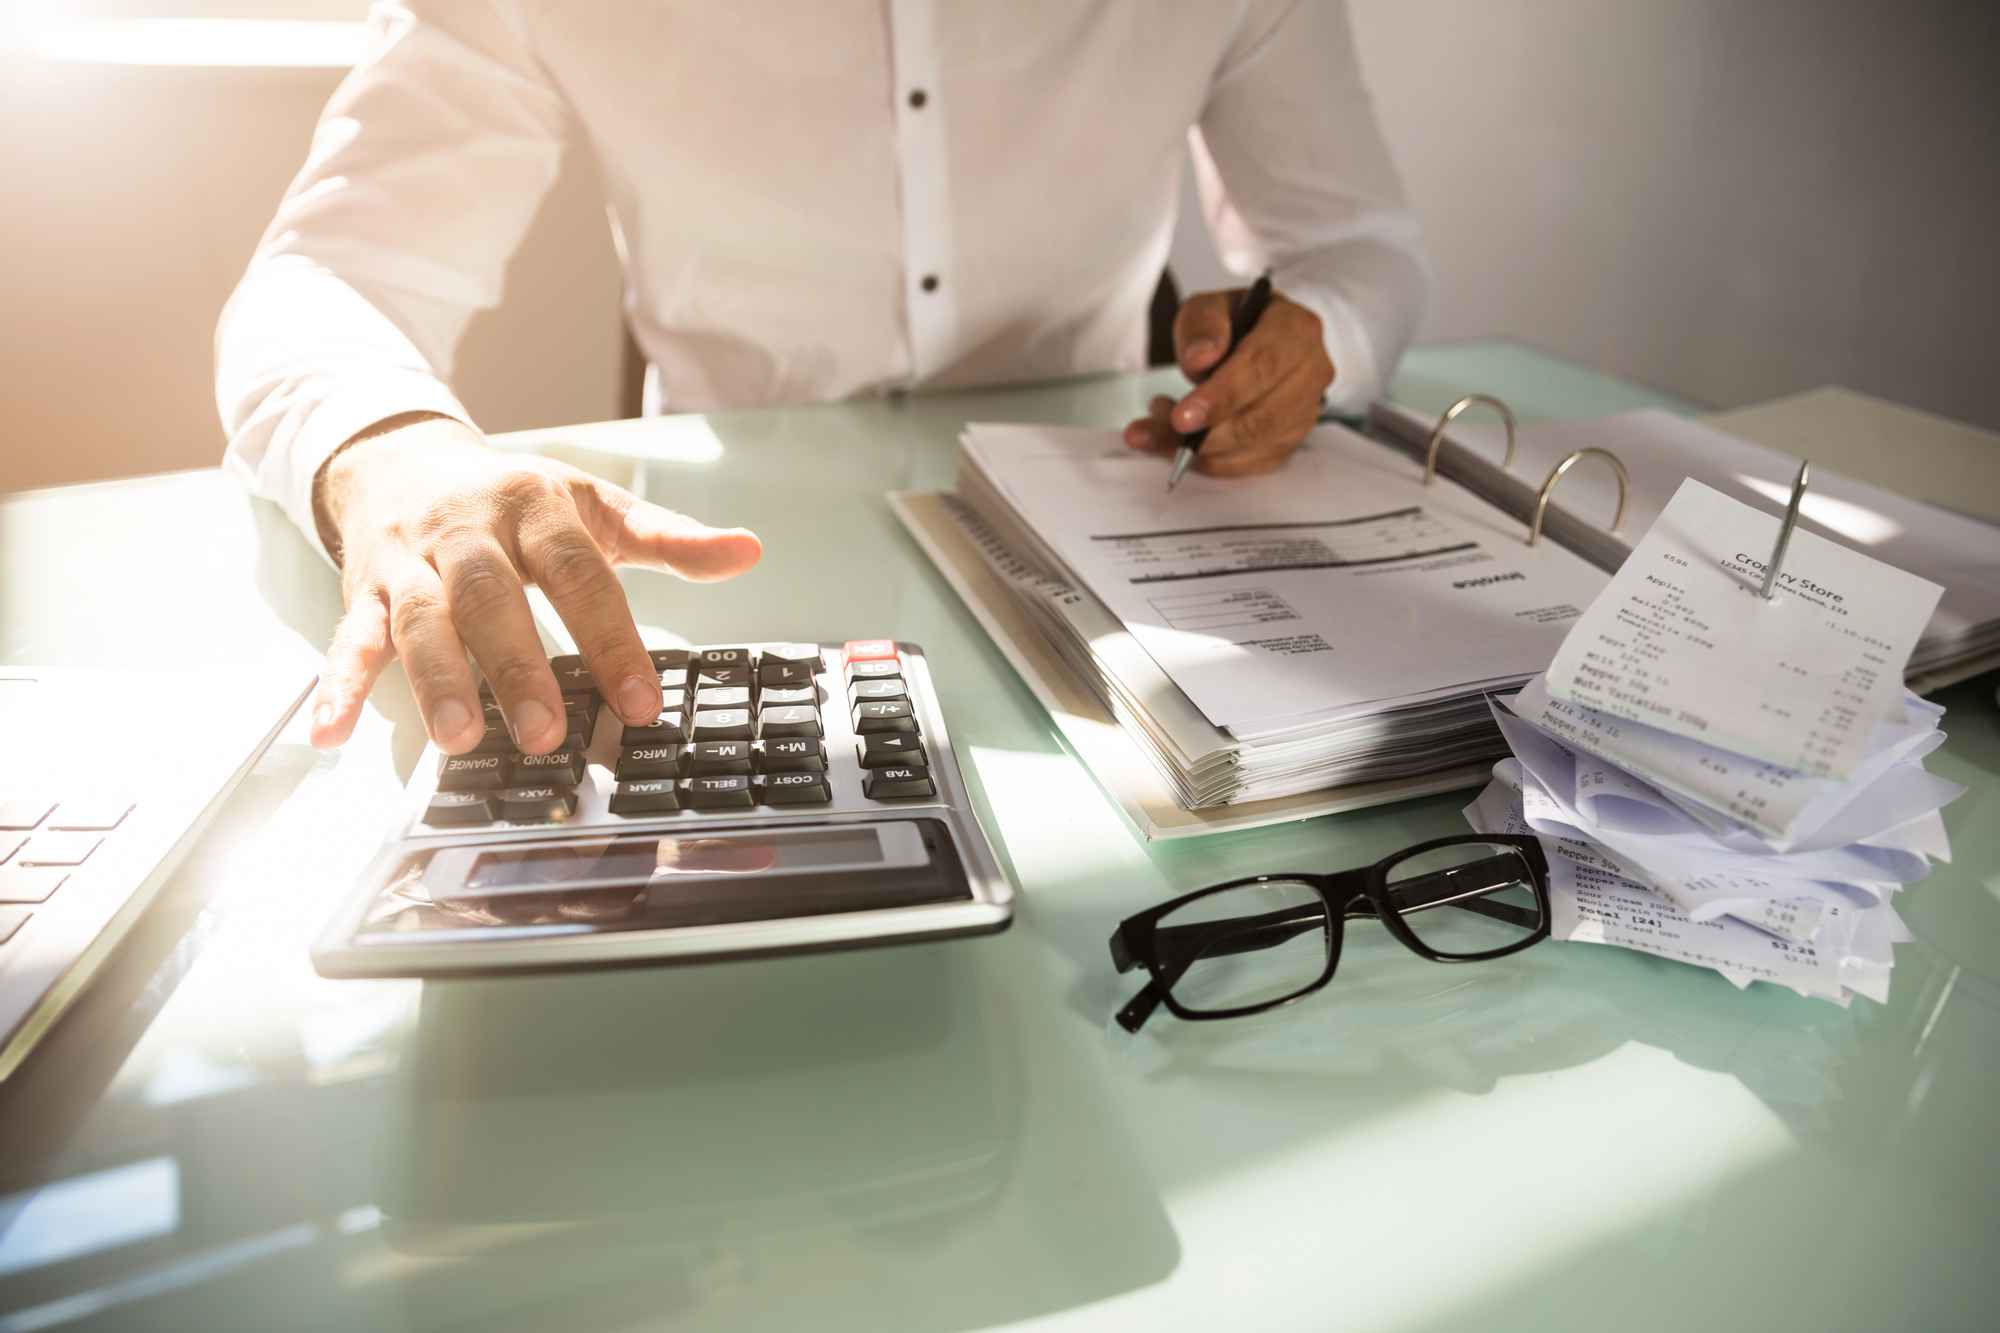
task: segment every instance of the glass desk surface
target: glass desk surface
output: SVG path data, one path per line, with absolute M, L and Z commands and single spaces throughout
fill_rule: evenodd
M 1359 864 L 1418 839 L 1459 831 L 1467 793 L 1248 833 L 1144 846 L 1056 739 L 1045 715 L 890 514 L 884 491 L 948 484 L 958 425 L 977 418 L 1124 423 L 1170 373 L 1010 390 L 551 430 L 516 437 L 714 522 L 752 525 L 768 543 L 762 566 L 735 584 L 697 587 L 645 572 L 624 575 L 636 615 L 653 630 L 701 641 L 894 635 L 924 643 L 969 776 L 1024 897 L 1013 929 L 984 940 L 765 962 L 447 983 L 322 981 L 306 946 L 384 833 L 423 738 L 401 675 L 392 671 L 347 750 L 318 756 L 295 723 L 245 784 L 81 1006 L 0 1095 L 0 1328 L 967 1330 L 980 1328 L 1547 1329 L 1552 1327 L 1987 1328 L 2000 1295 L 2000 729 L 1991 677 L 1947 692 L 1949 742 L 1932 766 L 1973 789 L 1946 812 L 1956 858 L 1902 900 L 1918 942 L 1899 950 L 1891 1004 L 1840 1009 L 1621 951 L 1555 943 L 1483 968 L 1444 969 L 1353 931 L 1335 984 L 1305 1003 L 1256 1020 L 1205 1026 L 1161 1020 L 1135 1040 L 1110 1022 L 1132 982 L 1111 972 L 1105 938 L 1123 915 L 1223 875 Z M 0 501 L 0 661 L 52 663 L 290 661 L 324 643 L 338 608 L 334 578 L 279 515 L 206 472 L 24 494 Z M 1461 390 L 1497 391 L 1529 418 L 1680 404 L 1508 343 L 1419 348 L 1398 383 L 1405 400 L 1440 408 Z

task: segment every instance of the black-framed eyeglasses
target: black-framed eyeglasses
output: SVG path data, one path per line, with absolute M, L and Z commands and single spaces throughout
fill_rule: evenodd
M 1546 860 L 1537 838 L 1527 835 L 1473 835 L 1434 840 L 1406 848 L 1371 865 L 1335 873 L 1257 875 L 1213 885 L 1125 919 L 1109 940 L 1113 961 L 1120 973 L 1143 966 L 1149 981 L 1116 1015 L 1124 1029 L 1135 1033 L 1161 1003 L 1182 1020 L 1214 1020 L 1259 1013 L 1297 1000 L 1325 986 L 1337 968 L 1346 919 L 1376 918 L 1404 945 L 1423 958 L 1442 963 L 1479 962 L 1515 953 L 1548 937 L 1550 917 Z

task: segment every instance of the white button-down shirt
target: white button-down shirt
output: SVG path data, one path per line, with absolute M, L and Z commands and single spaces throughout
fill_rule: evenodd
M 628 283 L 627 311 L 666 408 L 691 409 L 826 400 L 893 389 L 1030 379 L 1143 365 L 1148 307 L 1171 240 L 1185 146 L 1192 141 L 1210 223 L 1234 272 L 1273 268 L 1279 290 L 1321 316 L 1336 371 L 1333 405 L 1358 409 L 1377 392 L 1413 332 L 1428 285 L 1413 226 L 1358 71 L 1344 7 L 1338 0 L 782 0 L 753 4 L 660 0 L 411 0 L 374 6 L 369 51 L 327 105 L 307 159 L 224 314 L 218 332 L 218 394 L 232 465 L 316 538 L 310 491 L 317 469 L 342 442 L 382 418 L 420 409 L 471 419 L 448 388 L 456 346 L 471 314 L 500 300 L 505 266 L 576 135 L 595 150 Z

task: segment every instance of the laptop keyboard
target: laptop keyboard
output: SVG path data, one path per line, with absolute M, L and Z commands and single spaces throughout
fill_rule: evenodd
M 0 947 L 4 947 L 31 918 L 40 905 L 48 903 L 80 867 L 100 852 L 135 808 L 131 801 L 94 795 L 63 800 L 18 795 L 0 799 Z
M 835 772 L 856 772 L 865 801 L 886 804 L 934 799 L 937 793 L 902 656 L 891 640 L 857 640 L 830 651 L 813 644 L 714 647 L 652 652 L 662 692 L 662 715 L 646 726 L 625 726 L 605 709 L 588 666 L 575 654 L 549 659 L 564 698 L 569 732 L 560 748 L 532 756 L 516 749 L 490 689 L 483 693 L 486 733 L 472 752 L 442 758 L 421 823 L 437 829 L 558 823 L 579 815 L 579 791 L 593 762 L 607 769 L 611 784 L 605 809 L 610 816 L 638 818 L 775 808 L 806 811 L 835 802 Z

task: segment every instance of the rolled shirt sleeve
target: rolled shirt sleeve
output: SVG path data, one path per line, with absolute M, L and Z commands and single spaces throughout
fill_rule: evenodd
M 1199 190 L 1224 265 L 1245 276 L 1270 268 L 1276 288 L 1320 317 L 1335 374 L 1327 404 L 1342 413 L 1357 414 L 1381 394 L 1422 318 L 1431 284 L 1417 229 L 1362 78 L 1345 5 L 1337 0 L 1286 0 L 1250 14 L 1218 71 L 1198 124 L 1190 135 Z
M 281 504 L 322 555 L 312 503 L 313 480 L 331 453 L 369 425 L 414 410 L 472 420 L 448 385 L 457 345 L 472 314 L 498 303 L 507 263 L 557 174 L 570 123 L 564 102 L 536 63 L 520 19 L 503 0 L 415 0 L 371 8 L 369 53 L 341 84 L 319 119 L 309 155 L 222 314 L 216 336 L 217 404 L 228 437 L 226 463 L 256 494 Z

